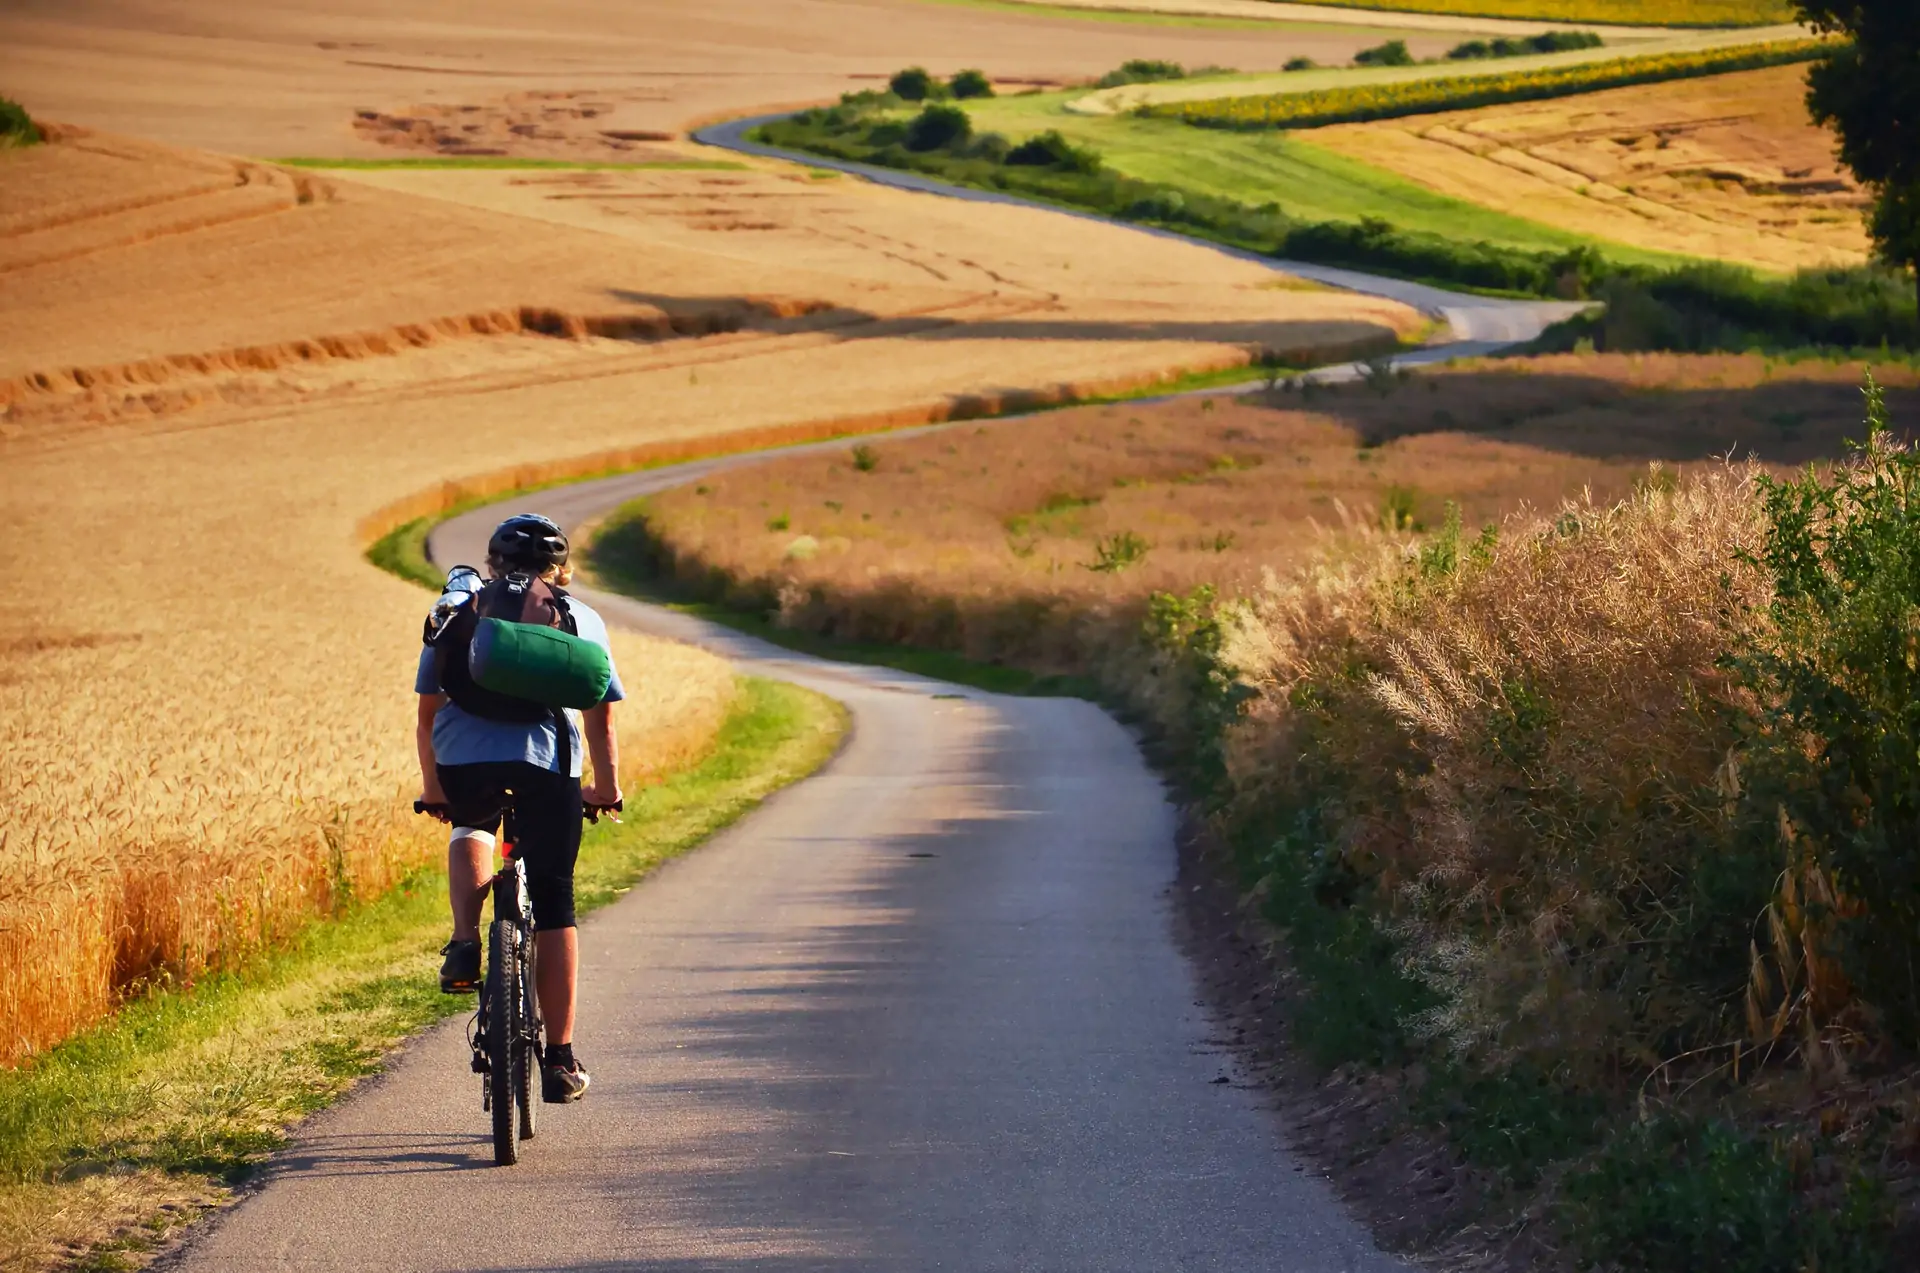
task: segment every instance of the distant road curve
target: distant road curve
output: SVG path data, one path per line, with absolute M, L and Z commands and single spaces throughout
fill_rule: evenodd
M 746 133 L 760 125 L 787 117 L 788 111 L 723 122 L 695 129 L 690 136 L 698 143 L 753 156 L 778 159 L 851 174 L 885 186 L 975 202 L 1007 204 L 1116 225 L 1141 233 L 1191 244 L 1288 274 L 1345 290 L 1396 300 L 1447 323 L 1454 339 L 1399 358 L 1405 364 L 1429 363 L 1490 353 L 1533 340 L 1548 327 L 1588 308 L 1585 302 L 1506 300 L 1453 292 L 1418 283 L 1334 267 L 1274 258 L 1162 229 L 1002 193 L 977 190 L 913 173 L 782 149 L 747 140 Z

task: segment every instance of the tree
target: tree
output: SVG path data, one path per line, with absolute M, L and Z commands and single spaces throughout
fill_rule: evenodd
M 934 82 L 932 77 L 924 68 L 912 67 L 896 73 L 889 81 L 889 90 L 904 101 L 917 102 L 926 100 L 932 93 Z
M 966 141 L 971 136 L 971 120 L 967 113 L 958 107 L 937 104 L 928 106 L 909 124 L 906 139 L 907 148 L 918 153 L 953 147 Z
M 1837 46 L 1809 72 L 1808 105 L 1816 122 L 1833 126 L 1840 137 L 1840 159 L 1871 189 L 1877 201 L 1868 226 L 1883 257 L 1916 270 L 1916 295 L 1920 298 L 1920 5 L 1913 0 L 1797 0 L 1801 17 L 1823 33 L 1849 36 L 1850 43 Z
M 977 69 L 967 69 L 956 73 L 952 78 L 949 86 L 951 94 L 958 99 L 989 98 L 996 95 L 991 82 L 983 72 Z

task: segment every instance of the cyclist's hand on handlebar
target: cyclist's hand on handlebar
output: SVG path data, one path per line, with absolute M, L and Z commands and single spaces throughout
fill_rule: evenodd
M 584 789 L 582 793 L 583 815 L 591 822 L 597 823 L 601 814 L 608 814 L 616 823 L 620 820 L 614 816 L 623 810 L 623 798 L 617 787 L 603 788 L 596 784 Z
M 422 798 L 414 801 L 413 807 L 416 814 L 424 814 L 444 823 L 450 823 L 450 813 L 449 808 L 445 801 L 433 801 Z

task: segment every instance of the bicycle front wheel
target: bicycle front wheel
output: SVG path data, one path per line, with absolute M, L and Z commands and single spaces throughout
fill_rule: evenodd
M 496 920 L 490 927 L 486 986 L 488 1022 L 489 1101 L 496 1165 L 514 1165 L 518 1159 L 518 1144 L 515 1132 L 516 1094 L 525 1082 L 523 1038 L 520 933 L 512 923 Z
M 542 1025 L 537 994 L 537 947 L 533 935 L 523 931 L 520 935 L 524 952 L 521 966 L 522 1014 L 517 1042 L 516 1093 L 519 1116 L 519 1139 L 532 1139 L 536 1133 L 539 1098 L 534 1092 L 535 1078 L 540 1058 L 539 1048 Z

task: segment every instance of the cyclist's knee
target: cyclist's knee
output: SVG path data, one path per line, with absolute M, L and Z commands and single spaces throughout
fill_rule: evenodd
M 573 880 L 569 877 L 529 874 L 528 889 L 536 929 L 546 931 L 574 927 L 576 923 Z

